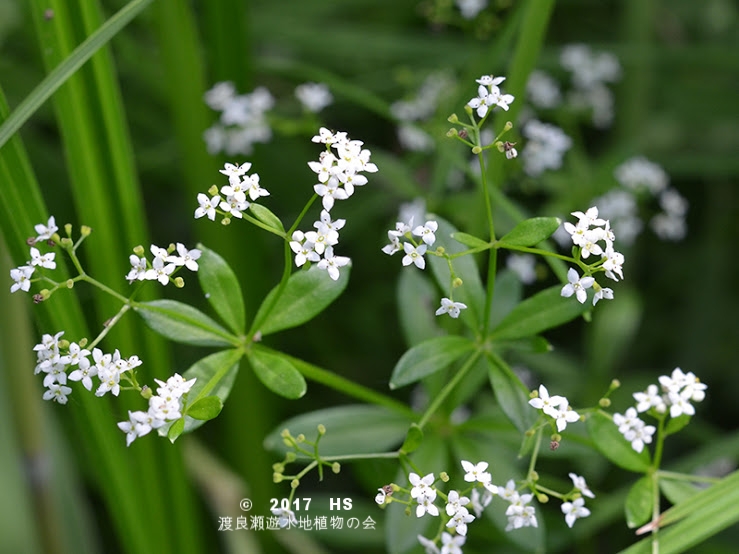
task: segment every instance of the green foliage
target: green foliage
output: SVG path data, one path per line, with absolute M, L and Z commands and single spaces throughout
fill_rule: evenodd
M 650 463 L 650 457 L 647 448 L 638 453 L 632 449 L 630 444 L 618 430 L 611 417 L 603 412 L 599 411 L 590 415 L 586 421 L 589 435 L 597 449 L 613 463 L 625 469 L 639 473 L 648 471 Z
M 228 325 L 232 332 L 239 334 L 244 332 L 246 323 L 243 296 L 239 282 L 234 272 L 224 259 L 214 252 L 203 245 L 198 243 L 198 249 L 202 251 L 199 260 L 198 278 L 205 297 L 222 320 Z
M 390 383 L 390 388 L 398 388 L 415 382 L 447 367 L 473 349 L 475 344 L 465 337 L 453 336 L 445 336 L 430 339 L 410 349 L 403 355 L 394 368 Z
M 149 327 L 161 335 L 173 341 L 188 344 L 203 346 L 229 346 L 233 340 L 228 332 L 212 319 L 195 308 L 176 301 L 163 299 L 138 304 L 136 310 Z
M 550 217 L 536 217 L 524 221 L 520 223 L 504 236 L 499 239 L 499 244 L 507 246 L 521 246 L 526 247 L 535 246 L 550 237 L 562 222 L 558 218 Z

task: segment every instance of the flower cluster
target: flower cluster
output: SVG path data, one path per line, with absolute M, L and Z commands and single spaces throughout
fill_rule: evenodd
M 380 507 L 392 502 L 414 505 L 416 517 L 420 518 L 426 515 L 442 518 L 440 529 L 447 529 L 438 534 L 433 540 L 419 535 L 418 540 L 427 553 L 444 554 L 454 552 L 460 553 L 466 539 L 468 524 L 479 518 L 494 496 L 498 496 L 509 503 L 505 513 L 508 518 L 507 531 L 538 525 L 535 507 L 531 504 L 535 495 L 531 493 L 520 494 L 514 480 L 509 480 L 504 487 L 494 485 L 488 469 L 488 463 L 483 461 L 476 464 L 462 459 L 461 464 L 465 473 L 464 479 L 470 486 L 465 491 L 451 490 L 446 494 L 436 489 L 434 474 L 430 473 L 422 477 L 412 471 L 409 475 L 410 491 L 393 484 L 378 489 L 375 501 Z M 582 496 L 595 497 L 583 477 L 570 473 L 574 488 L 568 494 L 558 495 L 565 500 L 561 508 L 567 524 L 571 528 L 576 519 L 589 516 L 590 512 L 584 505 Z M 409 503 L 392 495 L 398 491 L 405 491 L 410 497 Z M 434 503 L 441 496 L 446 503 L 441 511 Z M 448 477 L 442 473 L 442 481 L 448 481 Z
M 219 82 L 206 92 L 204 98 L 207 105 L 212 109 L 220 112 L 219 121 L 204 132 L 204 137 L 209 153 L 214 154 L 224 152 L 229 155 L 241 154 L 246 155 L 252 154 L 254 143 L 268 143 L 272 137 L 272 130 L 265 114 L 274 107 L 274 99 L 270 92 L 264 87 L 259 87 L 249 94 L 237 95 L 233 82 Z
M 140 359 L 134 355 L 127 359 L 121 358 L 118 349 L 113 353 L 104 353 L 96 347 L 91 352 L 78 343 L 60 340 L 64 332 L 60 331 L 54 335 L 44 334 L 41 342 L 33 347 L 38 359 L 33 374 L 44 373 L 43 385 L 48 389 L 43 396 L 44 400 L 52 400 L 65 405 L 72 390 L 68 385 L 68 381 L 80 382 L 90 392 L 93 388 L 93 376 L 99 381 L 95 391 L 96 396 L 102 396 L 109 392 L 115 396 L 119 395 L 121 377 L 127 372 L 141 365 Z
M 170 422 L 181 418 L 184 399 L 195 383 L 196 379 L 185 380 L 182 376 L 176 373 L 165 382 L 155 379 L 158 385 L 157 394 L 150 397 L 148 411 L 128 411 L 129 419 L 116 425 L 126 434 L 128 447 L 137 438 L 146 435 L 153 429 L 157 429 Z
M 550 396 L 547 389 L 544 385 L 540 385 L 538 392 L 531 393 L 535 396 L 529 400 L 529 404 L 533 407 L 540 410 L 555 421 L 558 433 L 564 431 L 568 423 L 574 423 L 580 419 L 579 414 L 572 409 L 567 398 L 560 395 Z
M 559 127 L 533 119 L 526 123 L 523 129 L 523 134 L 528 140 L 522 152 L 523 168 L 526 174 L 535 177 L 540 175 L 547 170 L 554 170 L 561 167 L 563 158 L 572 145 L 572 141 Z
M 429 247 L 434 245 L 438 228 L 438 222 L 433 220 L 427 220 L 424 225 L 418 225 L 414 227 L 414 217 L 410 217 L 407 223 L 403 221 L 396 222 L 395 229 L 390 230 L 386 233 L 390 242 L 381 249 L 385 254 L 392 255 L 402 250 L 405 254 L 402 260 L 403 266 L 415 265 L 418 269 L 425 269 L 426 263 L 424 256 L 427 252 Z M 462 310 L 467 308 L 466 304 L 454 301 L 450 298 L 444 297 L 441 301 L 440 307 L 436 310 L 435 315 L 449 314 L 453 318 L 458 318 Z
M 52 270 L 56 268 L 55 253 L 51 252 L 43 254 L 33 245 L 30 249 L 30 260 L 24 264 L 16 268 L 10 269 L 10 277 L 14 282 L 9 289 L 11 293 L 18 291 L 29 292 L 33 280 L 32 277 L 38 267 Z M 51 241 L 53 236 L 59 230 L 56 225 L 54 216 L 51 216 L 46 225 L 42 224 L 35 225 L 35 229 L 38 234 L 33 241 L 35 244 L 41 241 Z
M 488 6 L 488 0 L 454 0 L 463 18 L 468 20 L 473 19 Z
M 318 183 L 314 185 L 315 194 L 322 198 L 323 209 L 319 220 L 313 223 L 315 231 L 304 232 L 299 230 L 293 232 L 289 245 L 295 254 L 295 263 L 299 268 L 308 262 L 316 262 L 319 269 L 326 270 L 333 281 L 340 277 L 340 268 L 350 263 L 350 258 L 334 255 L 334 247 L 339 241 L 339 230 L 346 224 L 344 219 L 331 220 L 330 212 L 334 206 L 336 200 L 345 200 L 354 194 L 356 187 L 365 185 L 368 181 L 362 173 L 366 172 L 373 173 L 377 171 L 376 165 L 370 161 L 371 151 L 362 147 L 364 142 L 357 140 L 352 140 L 343 132 L 334 132 L 322 127 L 317 135 L 312 138 L 313 142 L 325 144 L 327 149 L 322 152 L 318 161 L 307 162 L 310 169 L 317 174 Z
M 263 196 L 269 196 L 269 192 L 260 186 L 259 175 L 255 173 L 251 175 L 247 174 L 252 164 L 248 162 L 240 165 L 226 163 L 220 172 L 228 177 L 230 183 L 220 188 L 220 193 L 223 197 L 218 194 L 218 189 L 214 186 L 209 190 L 210 196 L 200 192 L 197 197 L 199 206 L 195 211 L 194 215 L 196 219 L 206 216 L 213 222 L 217 213 L 227 218 L 235 217 L 239 219 L 243 219 L 243 214 L 250 206 L 247 195 L 252 202 Z
M 648 425 L 638 417 L 638 413 L 648 413 L 657 418 L 664 418 L 668 410 L 671 418 L 676 418 L 684 415 L 691 416 L 695 414 L 695 409 L 691 402 L 701 402 L 705 397 L 705 392 L 707 388 L 693 372 L 684 373 L 680 368 L 675 368 L 670 376 L 664 375 L 658 378 L 659 385 L 653 384 L 649 385 L 646 391 L 632 394 L 637 403 L 635 407 L 628 408 L 624 414 L 614 414 L 613 419 L 619 430 L 631 444 L 633 449 L 638 452 L 642 451 L 645 444 L 651 443 L 652 437 L 656 430 L 654 426 Z
M 153 256 L 153 262 L 144 257 L 143 247 L 136 247 L 129 257 L 131 268 L 126 277 L 129 283 L 146 280 L 158 280 L 162 285 L 166 285 L 173 280 L 172 276 L 179 267 L 185 267 L 192 271 L 197 271 L 199 267 L 197 261 L 201 255 L 201 251 L 197 249 L 188 250 L 181 242 L 170 246 L 168 250 L 154 245 L 150 245 L 150 251 Z
M 580 304 L 587 300 L 587 289 L 592 287 L 596 291 L 592 301 L 594 306 L 601 299 L 613 299 L 613 289 L 601 287 L 590 274 L 601 271 L 605 272 L 605 276 L 615 281 L 623 279 L 622 266 L 624 262 L 624 256 L 613 248 L 615 236 L 610 227 L 609 221 L 598 217 L 598 207 L 591 207 L 585 212 L 573 212 L 572 215 L 578 218 L 578 223 L 574 225 L 568 222 L 564 222 L 564 229 L 570 236 L 573 243 L 577 249 L 577 256 L 583 260 L 587 259 L 591 256 L 600 257 L 599 261 L 588 266 L 587 275 L 581 278 L 579 274 L 574 268 L 570 268 L 567 275 L 568 283 L 562 288 L 561 295 L 566 298 L 575 295 Z
M 469 107 L 476 110 L 478 117 L 483 118 L 487 115 L 488 111 L 497 106 L 507 111 L 510 103 L 514 102 L 514 96 L 507 94 L 502 94 L 498 85 L 504 81 L 506 77 L 495 77 L 492 75 L 485 75 L 476 80 L 478 84 L 478 96 L 470 100 L 467 104 Z

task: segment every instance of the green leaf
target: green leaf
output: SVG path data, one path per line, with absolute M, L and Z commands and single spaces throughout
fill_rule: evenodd
M 670 418 L 665 428 L 665 436 L 677 433 L 687 425 L 691 421 L 691 416 L 684 414 L 676 418 Z
M 245 331 L 245 320 L 244 301 L 240 285 L 235 274 L 226 261 L 213 251 L 198 243 L 197 247 L 202 253 L 199 259 L 199 268 L 197 275 L 206 298 L 213 308 L 234 333 L 242 335 Z
M 462 232 L 456 232 L 451 234 L 451 238 L 460 243 L 469 247 L 474 248 L 479 248 L 489 246 L 491 244 L 475 236 Z
M 258 329 L 263 335 L 298 326 L 312 319 L 328 307 L 344 290 L 348 284 L 349 274 L 349 267 L 342 268 L 339 279 L 334 282 L 326 271 L 313 266 L 306 271 L 298 271 L 291 276 L 282 294 Z M 262 303 L 256 317 L 256 321 L 260 321 L 264 313 L 272 303 L 280 287 L 275 287 L 267 296 Z
M 510 350 L 518 352 L 529 353 L 543 353 L 551 351 L 553 348 L 547 340 L 540 336 L 532 336 L 518 339 L 499 341 L 495 341 L 493 344 L 493 350 L 497 352 L 502 352 Z
M 551 236 L 561 224 L 561 220 L 555 217 L 536 217 L 521 222 L 499 240 L 502 246 L 508 245 L 515 246 L 532 247 L 545 240 Z
M 269 352 L 256 346 L 247 351 L 246 355 L 255 373 L 261 382 L 269 389 L 279 395 L 289 399 L 296 399 L 302 397 L 308 388 L 302 375 L 288 359 L 279 353 Z
M 530 428 L 537 417 L 537 411 L 528 404 L 530 391 L 503 360 L 498 357 L 486 356 L 488 363 L 488 372 L 489 380 L 497 401 L 503 411 L 519 431 L 523 433 Z
M 422 429 L 416 423 L 412 423 L 408 430 L 405 440 L 399 451 L 407 454 L 414 452 L 422 443 L 424 435 Z
M 165 299 L 139 303 L 135 309 L 152 330 L 173 341 L 188 344 L 203 346 L 229 346 L 238 340 L 213 320 L 195 308 L 179 302 Z
M 520 302 L 523 294 L 523 285 L 516 274 L 507 269 L 502 269 L 496 276 L 494 295 L 490 312 L 490 325 L 493 330 Z
M 184 417 L 175 421 L 171 424 L 167 430 L 167 437 L 173 444 L 179 436 L 184 432 L 185 426 L 185 419 Z
M 633 472 L 643 473 L 648 470 L 650 463 L 649 451 L 645 447 L 641 453 L 637 453 L 619 431 L 612 418 L 602 411 L 598 411 L 591 414 L 586 421 L 588 432 L 596 447 L 601 453 L 618 466 Z
M 265 448 L 272 451 L 285 452 L 287 448 L 283 443 L 280 434 L 284 429 L 288 429 L 294 437 L 301 433 L 311 440 L 316 436 L 318 424 L 324 424 L 327 433 L 320 440 L 319 451 L 322 456 L 333 456 L 385 452 L 401 444 L 412 420 L 384 407 L 368 405 L 348 405 L 320 410 L 299 415 L 280 424 L 264 441 Z
M 259 204 L 251 203 L 249 207 L 250 210 L 255 217 L 257 219 L 263 223 L 269 228 L 274 230 L 275 234 L 285 236 L 285 229 L 280 219 L 269 209 Z
M 626 499 L 625 508 L 626 521 L 629 528 L 636 528 L 642 526 L 652 517 L 654 486 L 654 482 L 652 476 L 644 476 L 637 481 L 630 489 Z
M 679 480 L 675 480 L 662 476 L 661 475 L 659 483 L 660 489 L 666 498 L 674 505 L 676 505 L 687 500 L 701 490 L 691 483 L 687 481 Z
M 474 342 L 465 337 L 457 336 L 443 336 L 430 339 L 410 349 L 403 355 L 394 368 L 390 381 L 390 388 L 394 389 L 414 382 L 445 368 L 468 352 L 472 351 L 475 346 Z
M 463 280 L 463 285 L 454 290 L 454 300 L 466 304 L 468 308 L 462 311 L 460 318 L 470 329 L 477 329 L 482 319 L 485 294 L 479 271 L 473 255 L 467 255 L 454 259 L 452 263 L 456 276 Z M 444 219 L 437 216 L 429 216 L 438 222 L 438 226 L 434 248 L 443 247 L 448 254 L 452 254 L 464 251 L 465 247 L 451 238 L 452 235 L 458 232 L 456 228 Z M 451 282 L 449 267 L 445 259 L 435 256 L 427 255 L 426 259 L 441 290 L 448 290 Z
M 186 414 L 194 419 L 205 421 L 213 419 L 218 416 L 222 409 L 224 403 L 216 396 L 208 396 L 198 400 L 187 408 Z
M 662 514 L 661 519 L 662 527 L 669 526 L 659 532 L 659 554 L 674 554 L 689 551 L 696 545 L 739 521 L 739 472 L 734 472 L 714 485 L 692 496 L 688 501 L 680 503 Z M 622 551 L 622 554 L 649 554 L 653 552 L 653 537 L 649 537 Z
M 555 286 L 538 293 L 522 302 L 506 316 L 503 320 L 492 332 L 490 337 L 497 340 L 506 339 L 515 339 L 535 335 L 543 331 L 563 324 L 581 315 L 592 307 L 587 303 L 581 304 L 574 298 L 561 298 L 561 286 Z

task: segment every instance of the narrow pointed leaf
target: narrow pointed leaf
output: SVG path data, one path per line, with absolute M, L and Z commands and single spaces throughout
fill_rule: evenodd
M 651 477 L 646 476 L 639 479 L 630 489 L 626 499 L 625 508 L 626 521 L 629 528 L 636 528 L 646 523 L 652 515 L 653 498 L 654 490 L 654 482 Z
M 390 382 L 390 388 L 394 389 L 414 382 L 445 368 L 465 354 L 472 351 L 476 345 L 470 339 L 459 336 L 444 336 L 430 339 L 408 350 L 401 358 L 395 366 Z
M 475 236 L 462 232 L 454 232 L 451 236 L 454 240 L 462 244 L 472 248 L 477 248 L 489 246 L 491 244 Z
M 538 334 L 546 330 L 563 324 L 581 315 L 591 308 L 590 303 L 581 304 L 574 298 L 567 298 L 561 297 L 561 286 L 555 286 L 538 293 L 522 302 L 508 314 L 492 332 L 490 337 L 497 340 L 521 338 Z
M 348 284 L 349 274 L 349 267 L 342 267 L 338 281 L 333 281 L 326 271 L 313 266 L 308 271 L 299 271 L 291 276 L 282 294 L 258 329 L 264 336 L 285 329 L 296 327 L 310 320 L 327 308 L 344 290 Z M 272 304 L 279 288 L 275 287 L 266 297 L 257 313 L 256 320 L 260 321 L 268 307 Z
M 512 230 L 501 238 L 499 242 L 506 245 L 530 247 L 534 246 L 550 237 L 554 233 L 562 221 L 555 217 L 536 217 L 524 221 L 515 226 Z
M 296 399 L 302 397 L 308 388 L 302 375 L 288 359 L 282 355 L 257 348 L 251 348 L 246 355 L 255 373 L 261 382 L 269 389 L 279 395 L 289 399 Z
M 408 454 L 414 452 L 422 443 L 424 435 L 422 430 L 417 423 L 412 423 L 408 430 L 408 432 L 401 448 L 401 452 Z
M 588 432 L 596 447 L 601 453 L 618 466 L 633 472 L 643 473 L 649 468 L 650 462 L 649 452 L 646 447 L 638 454 L 619 431 L 617 426 L 609 416 L 601 410 L 590 415 L 586 421 Z
M 235 334 L 242 334 L 245 330 L 245 320 L 244 301 L 240 285 L 234 272 L 224 259 L 213 251 L 200 244 L 197 244 L 202 253 L 199 262 L 198 277 L 202 289 L 208 301 L 216 312 Z
M 488 372 L 489 380 L 497 401 L 503 411 L 519 431 L 523 433 L 530 428 L 537 417 L 537 411 L 528 404 L 529 398 L 529 391 L 523 383 L 512 371 L 501 358 L 490 356 L 485 356 L 488 363 Z
M 230 333 L 209 317 L 191 306 L 172 300 L 158 300 L 138 304 L 136 310 L 150 328 L 173 341 L 188 344 L 203 346 L 230 346 L 236 339 Z

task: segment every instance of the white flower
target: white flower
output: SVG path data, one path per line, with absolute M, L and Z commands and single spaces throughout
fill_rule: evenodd
M 378 493 L 375 497 L 375 501 L 378 505 L 382 505 L 385 503 L 387 495 L 384 489 L 382 488 L 378 488 Z
M 181 243 L 176 243 L 176 249 L 179 256 L 175 256 L 171 255 L 166 258 L 166 261 L 173 263 L 177 266 L 183 266 L 183 265 L 192 271 L 197 271 L 199 267 L 197 261 L 200 257 L 202 253 L 200 250 L 196 249 L 189 250 Z
M 413 263 L 420 269 L 425 269 L 425 260 L 422 256 L 426 253 L 427 247 L 426 243 L 416 247 L 407 242 L 402 245 L 406 255 L 402 258 L 402 265 L 407 266 Z
M 561 509 L 565 515 L 565 519 L 568 527 L 572 528 L 576 520 L 590 515 L 590 511 L 584 507 L 584 499 L 580 497 L 571 502 L 566 502 L 562 504 Z
M 668 392 L 668 402 L 670 406 L 670 415 L 672 418 L 676 418 L 684 414 L 691 416 L 695 414 L 695 409 L 690 402 L 691 391 L 687 390 L 680 393 L 672 392 Z
M 438 316 L 447 313 L 453 318 L 458 318 L 460 314 L 460 310 L 467 308 L 466 304 L 459 302 L 455 302 L 448 298 L 441 298 L 441 307 L 436 310 L 435 315 Z
M 552 396 L 550 397 L 547 389 L 544 385 L 540 385 L 538 392 L 538 396 L 529 400 L 529 404 L 536 409 L 541 409 L 544 413 L 553 417 L 557 412 L 557 406 L 564 401 L 566 404 L 566 398 L 558 395 Z
M 464 536 L 467 532 L 467 524 L 475 520 L 475 516 L 469 513 L 467 509 L 461 506 L 454 514 L 449 521 L 446 526 L 450 528 L 454 527 L 457 534 Z
M 225 201 L 221 201 L 219 208 L 234 217 L 241 219 L 243 218 L 243 212 L 250 206 L 249 202 L 243 201 L 239 201 L 233 196 L 229 196 L 231 197 L 227 197 Z
M 561 296 L 566 297 L 571 297 L 574 293 L 577 299 L 580 303 L 584 303 L 587 298 L 587 294 L 586 289 L 591 287 L 596 280 L 592 277 L 584 277 L 581 279 L 578 273 L 574 268 L 570 268 L 567 275 L 569 283 L 563 286 L 561 292 Z
M 74 381 L 81 381 L 83 385 L 88 391 L 92 391 L 92 377 L 97 375 L 98 370 L 96 365 L 91 365 L 91 364 L 88 358 L 85 357 L 80 359 L 77 368 L 68 375 L 69 380 Z
M 163 285 L 168 285 L 170 278 L 170 276 L 176 268 L 175 264 L 171 263 L 166 264 L 160 257 L 155 257 L 152 263 L 152 267 L 145 272 L 144 276 L 146 280 L 158 280 Z
M 572 44 L 564 47 L 560 56 L 560 62 L 562 67 L 572 72 L 573 83 L 577 88 L 587 90 L 606 82 L 614 82 L 618 80 L 621 74 L 621 69 L 618 60 L 613 54 L 606 52 L 594 52 L 585 44 Z
M 433 503 L 434 498 L 430 498 L 429 496 L 423 496 L 417 499 L 418 504 L 416 508 L 416 515 L 418 519 L 427 513 L 433 517 L 439 516 L 439 510 Z M 435 490 L 434 493 L 435 496 Z
M 485 507 L 489 505 L 492 500 L 493 495 L 490 491 L 486 490 L 481 494 L 477 488 L 473 488 L 471 492 L 471 505 L 477 517 L 480 517 Z
M 576 412 L 569 407 L 566 398 L 560 403 L 557 410 L 552 416 L 555 419 L 557 428 L 560 433 L 564 431 L 568 423 L 573 423 L 580 420 L 580 416 Z
M 212 221 L 215 221 L 216 211 L 214 211 L 218 208 L 221 201 L 221 196 L 216 195 L 209 199 L 207 195 L 203 193 L 199 193 L 197 196 L 199 207 L 195 209 L 194 216 L 197 219 L 206 216 Z
M 626 410 L 624 415 L 616 413 L 613 416 L 613 421 L 618 427 L 619 431 L 623 434 L 625 439 L 631 443 L 633 449 L 637 452 L 642 452 L 644 445 L 652 442 L 652 436 L 656 430 L 655 426 L 646 425 L 642 420 L 638 418 L 636 409 L 631 407 Z
M 233 177 L 237 182 L 240 177 L 246 174 L 250 169 L 252 164 L 248 162 L 238 165 L 229 163 L 225 163 L 224 168 L 218 171 L 225 175 L 229 178 L 229 182 Z
M 313 186 L 315 193 L 322 198 L 322 203 L 325 210 L 330 211 L 334 204 L 335 200 L 343 200 L 348 198 L 348 194 L 343 188 L 339 187 L 340 181 L 335 177 L 331 177 L 325 184 L 319 183 Z
M 491 483 L 491 474 L 486 471 L 489 464 L 484 461 L 475 464 L 462 459 L 461 464 L 466 473 L 464 477 L 465 481 L 470 482 Z
M 441 537 L 442 545 L 441 554 L 462 554 L 461 546 L 465 545 L 466 537 L 462 535 L 453 536 L 447 532 L 443 532 Z
M 578 475 L 574 473 L 570 472 L 569 475 L 573 483 L 574 488 L 578 490 L 582 494 L 591 498 L 595 498 L 595 496 L 589 488 L 584 477 Z
M 556 81 L 546 73 L 539 70 L 534 70 L 529 76 L 526 86 L 526 92 L 532 104 L 536 107 L 546 109 L 554 108 L 560 104 L 562 99 L 559 87 Z
M 624 262 L 624 255 L 613 250 L 612 247 L 607 247 L 604 253 L 603 257 L 605 260 L 602 265 L 605 270 L 606 277 L 618 282 L 617 274 L 623 280 L 622 266 Z
M 140 258 L 134 254 L 130 254 L 129 259 L 132 268 L 126 276 L 127 280 L 130 284 L 137 280 L 141 281 L 145 279 L 147 268 L 147 261 L 145 257 Z
M 310 231 L 305 233 L 305 240 L 313 244 L 313 248 L 319 255 L 323 254 L 326 248 L 337 244 L 339 237 L 338 232 L 326 228 L 325 232 L 320 230 L 316 231 Z
M 43 398 L 45 400 L 52 400 L 58 403 L 62 404 L 66 404 L 68 399 L 68 395 L 71 394 L 72 390 L 70 387 L 57 383 L 53 383 L 48 386 L 48 390 L 44 393 Z
M 455 514 L 459 509 L 465 506 L 470 503 L 470 499 L 466 497 L 460 497 L 458 491 L 453 490 L 448 493 L 447 502 L 445 509 L 447 515 L 451 516 Z
M 508 524 L 505 531 L 530 526 L 537 527 L 538 523 L 535 514 L 534 506 L 528 506 L 534 496 L 531 494 L 526 494 L 520 495 L 516 492 L 508 499 L 511 503 L 505 513 L 508 518 Z
M 440 554 L 438 548 L 434 542 L 418 534 L 417 538 L 419 542 L 424 549 L 426 554 Z
M 433 245 L 436 239 L 435 234 L 438 228 L 438 223 L 435 221 L 428 221 L 422 226 L 418 226 L 412 231 L 413 235 L 420 237 L 423 241 L 425 243 L 429 246 Z
M 258 174 L 254 174 L 247 177 L 242 181 L 242 185 L 246 185 L 246 189 L 252 201 L 256 201 L 259 197 L 268 196 L 271 194 L 268 191 L 260 186 L 259 179 L 260 179 Z
M 559 127 L 532 119 L 523 128 L 522 134 L 528 139 L 521 154 L 525 174 L 536 177 L 540 175 L 546 170 L 554 170 L 561 167 L 564 155 L 572 145 L 572 140 Z
M 436 496 L 436 491 L 431 486 L 435 481 L 433 473 L 428 474 L 422 478 L 418 474 L 411 472 L 409 475 L 409 482 L 412 486 L 411 493 L 411 498 L 418 499 L 422 497 L 431 497 L 433 501 Z
M 599 286 L 595 286 L 598 283 L 594 283 L 595 293 L 593 300 L 593 306 L 595 306 L 599 300 L 604 299 L 613 299 L 613 290 L 610 288 L 604 288 Z
M 330 92 L 328 86 L 322 83 L 304 83 L 296 87 L 295 91 L 295 95 L 306 110 L 316 113 L 328 106 L 333 102 L 333 97 Z
M 33 227 L 38 234 L 36 238 L 37 241 L 48 240 L 58 231 L 58 227 L 56 225 L 54 216 L 50 216 L 46 225 L 42 224 L 37 224 Z
M 30 262 L 32 266 L 40 266 L 47 269 L 52 269 L 52 270 L 56 268 L 56 262 L 54 261 L 55 255 L 53 252 L 42 255 L 38 249 L 32 246 L 30 249 L 31 258 Z
M 659 391 L 659 388 L 654 384 L 650 384 L 645 392 L 641 392 L 633 393 L 633 397 L 637 402 L 636 411 L 640 413 L 645 412 L 654 407 L 658 413 L 664 413 L 666 410 L 666 404 Z
M 458 7 L 463 18 L 468 19 L 474 19 L 488 4 L 488 0 L 454 0 Z
M 327 270 L 332 280 L 338 280 L 340 273 L 339 268 L 348 265 L 350 261 L 349 257 L 339 256 L 335 256 L 333 250 L 333 246 L 327 246 L 324 253 L 324 258 L 319 261 L 317 265 L 318 268 Z
M 31 283 L 30 279 L 35 270 L 35 267 L 25 265 L 10 270 L 10 276 L 15 282 L 10 288 L 10 292 L 13 293 L 19 290 L 26 292 L 30 290 Z
M 478 89 L 478 96 L 470 100 L 467 105 L 476 110 L 478 117 L 482 118 L 486 117 L 488 110 L 498 106 L 507 111 L 510 103 L 515 99 L 511 94 L 501 94 L 500 90 L 497 85 L 501 83 L 505 78 L 501 77 L 494 78 L 492 75 L 486 75 L 477 80 L 479 84 Z
M 665 171 L 658 165 L 641 156 L 628 159 L 614 170 L 614 174 L 619 183 L 626 188 L 634 190 L 645 190 L 655 196 L 667 188 L 669 182 L 669 178 Z

